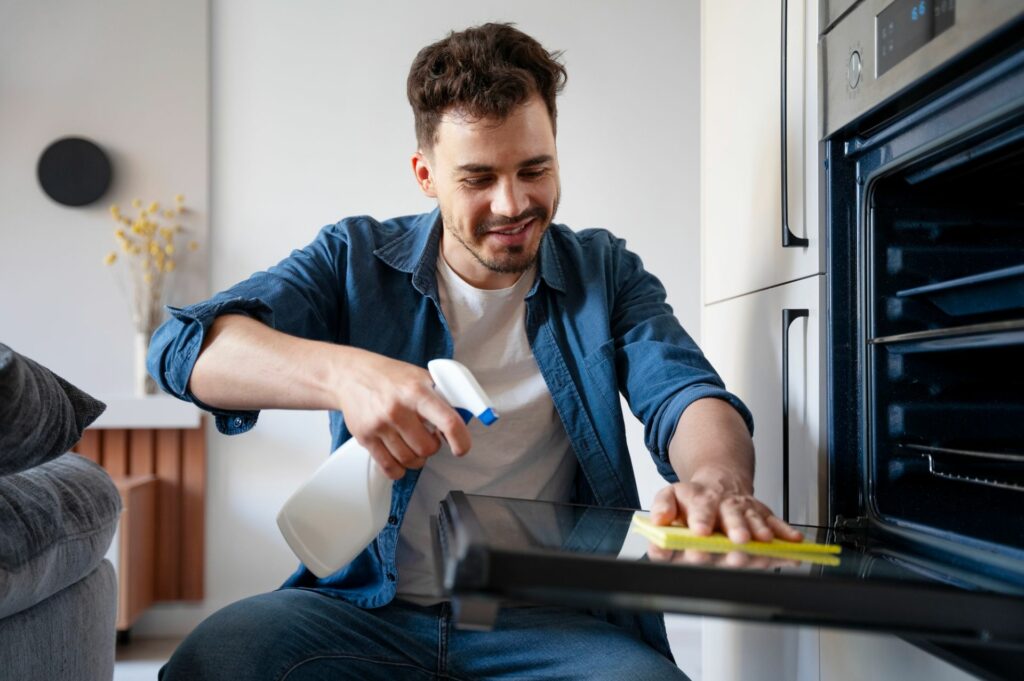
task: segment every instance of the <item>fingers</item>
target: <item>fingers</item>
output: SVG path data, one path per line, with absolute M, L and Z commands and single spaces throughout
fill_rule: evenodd
M 751 532 L 747 524 L 748 518 L 746 512 L 749 508 L 745 497 L 726 497 L 719 507 L 720 524 L 725 534 L 735 543 L 741 544 L 751 540 Z
M 750 495 L 740 494 L 723 494 L 696 483 L 676 483 L 660 490 L 652 501 L 651 518 L 655 524 L 666 525 L 678 519 L 697 535 L 708 536 L 718 527 L 732 541 L 740 545 L 752 540 L 768 542 L 776 537 L 788 541 L 802 541 L 803 534 L 774 515 L 768 507 Z
M 393 457 L 388 449 L 379 438 L 374 438 L 367 440 L 360 440 L 359 443 L 370 452 L 371 456 L 380 467 L 388 478 L 392 480 L 397 480 L 403 477 L 406 469 Z
M 669 524 L 679 516 L 685 517 L 685 515 L 679 514 L 677 510 L 677 505 L 673 487 L 669 486 L 658 491 L 654 498 L 651 509 L 651 518 L 654 523 L 658 525 L 665 525 Z
M 468 428 L 456 411 L 430 388 L 421 397 L 416 405 L 416 412 L 424 419 L 435 426 L 448 443 L 454 455 L 463 456 L 470 450 L 471 440 Z
M 767 519 L 767 523 L 776 535 L 788 541 L 793 541 L 798 542 L 803 540 L 804 536 L 800 531 L 794 528 L 781 519 L 773 515 L 769 515 Z

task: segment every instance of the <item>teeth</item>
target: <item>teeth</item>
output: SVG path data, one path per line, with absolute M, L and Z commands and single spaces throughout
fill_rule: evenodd
M 527 224 L 523 224 L 523 225 L 516 229 L 508 231 L 500 231 L 496 233 L 507 235 L 513 235 L 517 234 L 521 232 L 526 228 Z

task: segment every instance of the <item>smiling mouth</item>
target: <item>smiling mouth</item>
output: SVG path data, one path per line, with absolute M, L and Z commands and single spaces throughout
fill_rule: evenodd
M 510 236 L 516 235 L 528 228 L 533 221 L 533 218 L 532 218 L 522 223 L 521 225 L 509 228 L 498 230 L 492 230 L 487 233 L 491 234 L 496 234 Z

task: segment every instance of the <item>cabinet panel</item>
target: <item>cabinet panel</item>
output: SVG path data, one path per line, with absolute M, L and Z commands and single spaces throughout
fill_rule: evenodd
M 702 3 L 701 152 L 701 213 L 704 287 L 704 301 L 710 303 L 822 272 L 817 214 L 817 160 L 815 34 L 816 0 L 786 0 L 713 0 Z M 787 3 L 787 36 L 786 179 L 789 228 L 795 236 L 810 239 L 806 248 L 783 248 L 781 77 L 782 1 Z
M 820 652 L 821 681 L 861 681 L 865 679 L 899 679 L 903 681 L 967 681 L 976 678 L 896 637 L 845 632 L 822 629 L 819 634 Z
M 753 413 L 755 423 L 754 440 L 756 453 L 755 494 L 781 516 L 783 512 L 782 395 L 782 309 L 808 309 L 809 317 L 795 320 L 789 330 L 789 514 L 791 522 L 817 524 L 824 520 L 821 510 L 826 473 L 823 454 L 821 385 L 823 356 L 820 349 L 824 296 L 824 276 L 812 277 L 704 307 L 702 326 L 703 350 L 729 389 L 743 400 Z
M 702 626 L 702 677 L 711 681 L 819 681 L 818 640 L 818 629 L 814 627 L 799 627 L 769 624 L 749 624 L 714 618 L 704 618 Z

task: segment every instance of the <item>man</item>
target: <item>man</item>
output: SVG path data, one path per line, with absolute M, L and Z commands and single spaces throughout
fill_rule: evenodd
M 736 541 L 800 536 L 752 497 L 753 461 L 749 412 L 725 387 L 667 307 L 663 288 L 621 241 L 601 229 L 576 233 L 552 222 L 560 198 L 555 99 L 567 76 L 557 57 L 511 25 L 489 24 L 456 33 L 420 51 L 407 79 L 419 147 L 410 162 L 419 189 L 439 203 L 433 213 L 378 222 L 363 216 L 326 227 L 310 246 L 208 301 L 177 311 L 153 338 L 149 369 L 166 390 L 214 412 L 219 430 L 231 434 L 251 429 L 260 408 L 328 409 L 334 447 L 355 436 L 395 483 L 390 523 L 355 561 L 323 580 L 301 567 L 280 590 L 231 605 L 202 623 L 173 655 L 161 679 L 573 678 L 685 678 L 671 661 L 661 617 L 541 607 L 506 607 L 492 632 L 456 631 L 432 570 L 428 517 L 449 489 L 506 496 L 639 508 L 618 398 L 620 390 L 646 426 L 646 440 L 659 470 L 672 484 L 657 493 L 652 510 L 658 523 L 682 519 L 699 534 L 720 528 Z M 503 417 L 491 431 L 467 425 L 433 392 L 425 364 L 435 357 L 453 357 L 469 366 Z

